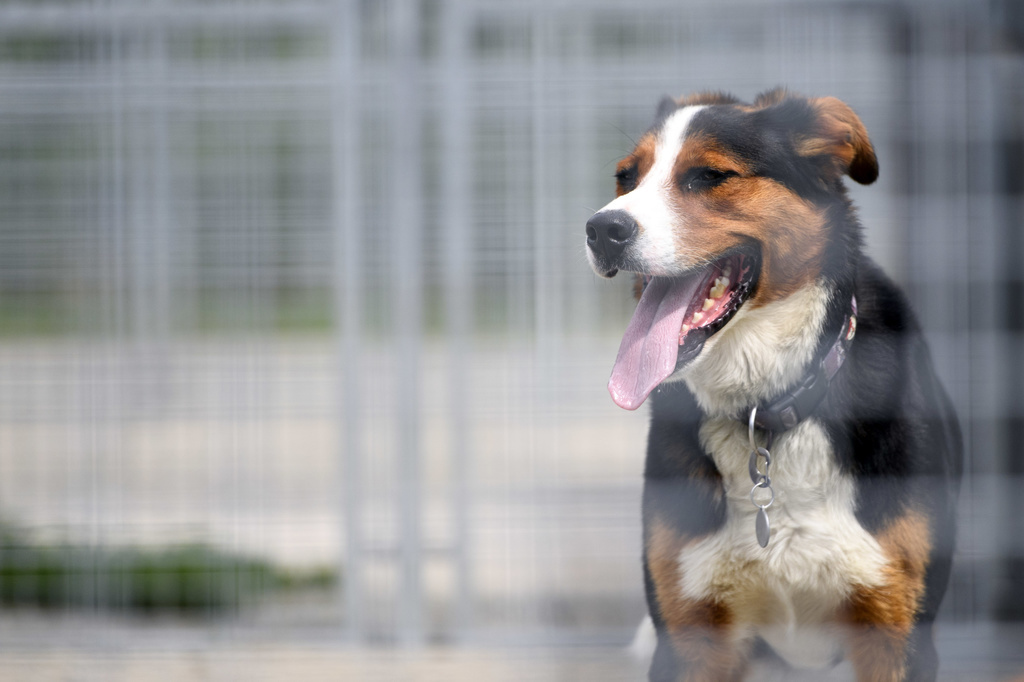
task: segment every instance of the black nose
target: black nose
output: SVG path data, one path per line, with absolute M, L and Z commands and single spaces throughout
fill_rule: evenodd
M 626 248 L 635 238 L 638 228 L 636 221 L 627 212 L 619 210 L 602 211 L 594 215 L 586 224 L 587 244 L 596 256 L 603 258 L 608 266 L 614 266 Z

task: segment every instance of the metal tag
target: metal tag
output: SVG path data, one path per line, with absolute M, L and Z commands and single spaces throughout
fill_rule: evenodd
M 767 547 L 770 535 L 770 525 L 768 516 L 764 507 L 760 507 L 756 515 L 756 523 L 755 525 L 757 541 L 762 548 Z

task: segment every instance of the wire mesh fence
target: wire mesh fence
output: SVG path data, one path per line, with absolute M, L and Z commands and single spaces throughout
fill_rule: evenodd
M 869 250 L 910 292 L 932 340 L 938 365 L 966 426 L 969 456 L 960 562 L 946 613 L 951 620 L 984 620 L 1012 599 L 1024 534 L 1010 513 L 1008 476 L 1022 473 L 1011 444 L 1019 433 L 1019 169 L 1009 161 L 1019 137 L 1021 67 L 1011 5 L 976 12 L 966 3 L 728 3 L 726 8 L 675 2 L 324 2 L 11 2 L 0 5 L 0 518 L 12 531 L 2 562 L 35 566 L 23 547 L 43 545 L 68 588 L 56 602 L 122 614 L 138 563 L 124 548 L 159 557 L 169 547 L 200 547 L 188 566 L 157 570 L 165 592 L 183 589 L 182 572 L 215 577 L 197 582 L 211 612 L 220 588 L 233 594 L 228 607 L 247 613 L 284 583 L 321 595 L 311 600 L 278 596 L 277 627 L 299 623 L 357 642 L 625 642 L 643 612 L 638 514 L 645 418 L 615 409 L 602 389 L 632 304 L 628 284 L 597 281 L 583 255 L 583 223 L 611 195 L 614 164 L 649 125 L 659 96 L 711 88 L 749 97 L 776 85 L 841 97 L 859 111 L 880 154 L 882 181 L 852 190 L 866 228 Z M 3 569 L 11 595 L 40 590 L 38 573 Z

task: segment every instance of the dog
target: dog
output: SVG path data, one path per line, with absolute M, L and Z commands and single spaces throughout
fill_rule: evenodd
M 657 637 L 649 674 L 651 681 L 717 682 L 743 679 L 755 658 L 766 654 L 795 668 L 826 668 L 846 659 L 862 681 L 934 680 L 939 666 L 932 627 L 949 580 L 955 536 L 955 507 L 962 467 L 961 435 L 950 400 L 937 378 L 923 335 L 902 292 L 863 251 L 861 228 L 842 176 L 867 185 L 879 176 L 876 155 L 860 117 L 834 97 L 809 98 L 775 88 L 748 104 L 721 92 L 663 99 L 654 124 L 616 168 L 617 196 L 586 223 L 587 260 L 601 278 L 634 272 L 637 306 L 624 334 L 608 386 L 614 402 L 631 411 L 649 399 L 651 412 L 643 490 L 643 564 L 648 607 Z

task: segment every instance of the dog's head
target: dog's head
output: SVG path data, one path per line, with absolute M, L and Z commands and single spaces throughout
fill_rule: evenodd
M 659 107 L 657 121 L 616 169 L 618 197 L 595 214 L 586 225 L 588 260 L 602 278 L 624 271 L 636 273 L 639 303 L 625 335 L 609 387 L 617 404 L 632 410 L 640 405 L 654 387 L 698 358 L 711 335 L 728 333 L 730 320 L 745 306 L 755 308 L 781 299 L 820 279 L 825 271 L 829 244 L 857 237 L 830 234 L 836 208 L 849 210 L 841 178 L 844 174 L 865 185 L 874 181 L 879 173 L 874 151 L 862 122 L 848 106 L 836 98 L 808 99 L 773 89 L 748 105 L 721 94 L 702 94 L 679 100 L 666 98 Z

